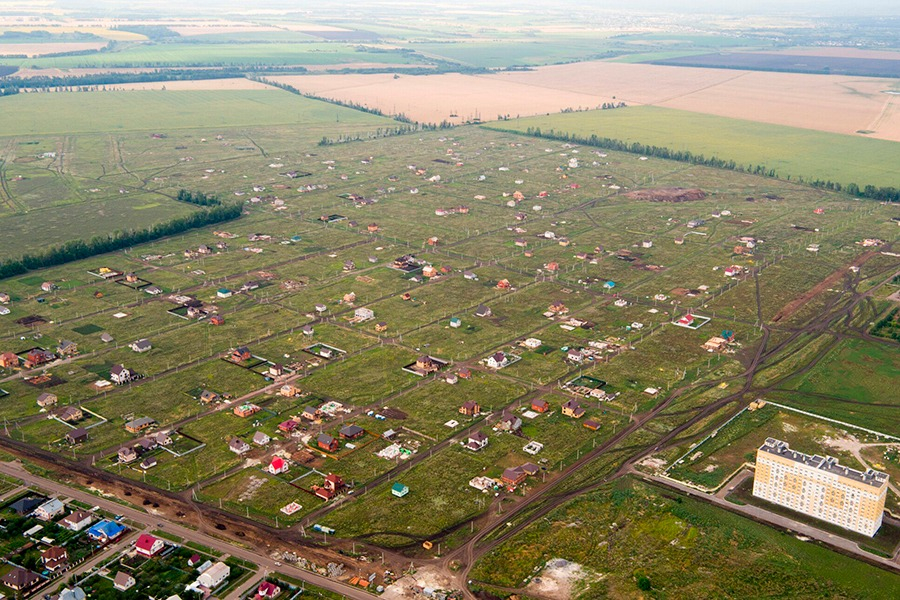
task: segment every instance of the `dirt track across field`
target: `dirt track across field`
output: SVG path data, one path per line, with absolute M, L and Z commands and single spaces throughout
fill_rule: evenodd
M 809 290 L 805 292 L 781 308 L 776 315 L 772 318 L 772 322 L 778 322 L 793 315 L 797 311 L 820 293 L 834 286 L 848 271 L 850 266 L 861 266 L 873 256 L 878 253 L 874 251 L 869 251 L 859 256 L 849 265 L 839 268 Z

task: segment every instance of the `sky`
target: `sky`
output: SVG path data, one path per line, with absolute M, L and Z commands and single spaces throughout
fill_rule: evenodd
M 678 13 L 752 14 L 789 14 L 807 16 L 900 16 L 900 0 L 553 0 L 550 5 L 557 6 L 567 4 L 598 9 Z M 183 13 L 186 7 L 194 7 L 205 12 L 214 7 L 230 9 L 265 8 L 312 10 L 323 6 L 320 0 L 194 0 L 186 3 L 182 0 L 55 0 L 55 4 L 66 8 L 97 9 L 108 12 L 119 9 L 152 8 L 164 13 L 167 9 Z M 444 5 L 448 8 L 457 9 L 469 5 L 483 9 L 494 7 L 510 7 L 521 8 L 530 4 L 537 7 L 548 6 L 547 1 L 535 0 L 330 0 L 326 5 L 331 12 L 342 4 L 356 8 L 367 5 L 412 4 L 434 7 Z

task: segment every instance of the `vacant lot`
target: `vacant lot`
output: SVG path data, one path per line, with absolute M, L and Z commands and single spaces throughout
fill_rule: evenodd
M 656 594 L 671 598 L 750 597 L 808 598 L 861 597 L 887 600 L 900 594 L 900 577 L 840 555 L 826 549 L 689 498 L 675 498 L 658 488 L 625 480 L 569 502 L 538 521 L 481 560 L 472 574 L 475 579 L 503 586 L 521 586 L 550 558 L 562 557 L 586 567 L 588 576 L 582 584 L 588 588 L 585 597 L 638 597 L 636 577 L 647 577 Z M 870 581 L 862 595 L 857 592 L 861 577 Z

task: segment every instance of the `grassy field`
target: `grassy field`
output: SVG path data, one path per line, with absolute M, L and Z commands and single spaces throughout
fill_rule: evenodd
M 900 358 L 896 350 L 887 345 L 851 339 L 840 342 L 807 376 L 798 379 L 790 386 L 798 391 L 836 396 L 862 403 L 887 403 L 894 405 L 891 400 L 897 375 L 900 370 Z
M 638 578 L 647 577 L 654 595 L 669 598 L 736 597 L 792 597 L 799 598 L 850 597 L 888 599 L 900 594 L 900 576 L 854 560 L 690 498 L 674 497 L 661 489 L 626 479 L 567 503 L 482 559 L 471 574 L 476 580 L 495 585 L 517 587 L 530 580 L 547 561 L 560 556 L 583 566 L 586 575 L 573 591 L 585 597 L 638 597 Z M 861 576 L 868 581 L 863 592 L 859 586 Z
M 271 177 L 264 146 L 302 142 L 309 147 L 326 135 L 333 136 L 345 132 L 362 135 L 395 125 L 395 121 L 274 90 L 155 92 L 151 91 L 35 94 L 4 98 L 4 110 L 0 112 L 0 127 L 5 137 L 0 139 L 0 223 L 20 231 L 21 237 L 0 239 L 0 252 L 15 255 L 79 237 L 90 237 L 128 227 L 145 227 L 196 211 L 197 207 L 172 201 L 180 188 L 203 189 L 210 193 L 229 194 L 247 186 L 247 178 Z M 69 227 L 72 221 L 90 224 L 78 230 Z M 147 131 L 170 138 L 152 138 Z M 255 128 L 250 137 L 247 127 Z
M 415 361 L 416 355 L 405 349 L 394 346 L 383 346 L 371 350 L 361 355 L 342 360 L 336 364 L 331 364 L 301 381 L 301 387 L 318 395 L 334 399 L 343 403 L 362 404 L 369 404 L 384 398 L 420 381 L 418 377 L 401 370 L 406 365 Z
M 849 452 L 842 452 L 827 443 L 847 437 L 848 431 L 834 427 L 827 423 L 798 414 L 781 410 L 776 407 L 767 406 L 762 409 L 752 412 L 745 412 L 718 432 L 715 438 L 707 440 L 695 449 L 683 462 L 670 470 L 669 475 L 709 488 L 714 488 L 720 485 L 745 462 L 754 463 L 756 450 L 768 436 L 778 439 L 789 438 L 792 449 L 809 454 L 835 456 L 843 465 L 858 469 L 862 467 Z M 858 435 L 862 433 L 851 429 L 849 433 Z
M 25 67 L 50 68 L 150 67 L 233 66 L 254 65 L 324 65 L 363 62 L 369 63 L 402 64 L 418 62 L 405 54 L 397 52 L 369 52 L 348 44 L 295 43 L 285 42 L 261 43 L 249 42 L 240 44 L 202 43 L 179 43 L 130 45 L 118 51 L 75 56 L 16 59 L 10 58 L 2 59 L 2 63 Z
M 479 41 L 469 41 L 438 43 L 416 43 L 411 46 L 425 56 L 436 57 L 460 63 L 467 66 L 491 68 L 525 65 L 533 66 L 593 59 L 606 56 L 613 49 L 607 39 L 573 35 L 569 37 L 553 39 L 552 37 L 532 40 Z
M 34 95 L 25 94 L 4 98 L 0 126 L 4 136 L 69 135 L 95 132 L 156 131 L 163 132 L 174 129 L 230 128 L 278 125 L 300 127 L 311 126 L 324 131 L 327 123 L 340 123 L 358 126 L 361 130 L 371 126 L 387 126 L 393 122 L 387 119 L 305 98 L 276 89 L 269 90 L 205 91 L 148 91 L 57 93 Z
M 586 136 L 593 135 L 677 150 L 688 150 L 697 155 L 713 156 L 745 165 L 765 165 L 766 169 L 774 169 L 779 177 L 831 180 L 846 184 L 885 186 L 898 185 L 892 166 L 900 159 L 900 144 L 889 142 L 753 122 L 649 106 L 610 111 L 594 111 L 518 119 L 502 123 L 503 128 L 524 131 L 529 127 L 540 128 L 544 133 L 551 130 Z

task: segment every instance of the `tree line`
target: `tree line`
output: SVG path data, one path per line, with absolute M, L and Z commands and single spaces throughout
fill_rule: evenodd
M 157 70 L 137 73 L 100 73 L 77 76 L 38 76 L 4 80 L 3 84 L 20 88 L 40 89 L 45 88 L 56 88 L 97 86 L 133 83 L 235 78 L 240 78 L 245 75 L 237 68 L 214 69 L 216 70 L 200 69 Z
M 115 231 L 106 235 L 95 236 L 89 240 L 72 240 L 38 253 L 26 254 L 16 259 L 7 259 L 0 262 L 0 279 L 23 274 L 33 270 L 55 266 L 126 248 L 213 224 L 231 220 L 238 218 L 242 212 L 242 204 L 222 205 L 156 224 L 144 229 Z
M 199 206 L 217 206 L 221 204 L 221 202 L 216 195 L 207 196 L 204 192 L 190 192 L 184 189 L 180 189 L 175 199 L 181 202 L 192 204 Z
M 392 119 L 412 126 L 408 128 L 395 128 L 385 135 L 400 135 L 416 131 L 432 131 L 451 128 L 455 126 L 448 120 L 444 120 L 439 123 L 421 123 L 412 119 L 403 113 L 399 113 L 395 115 L 387 115 L 380 109 L 350 101 L 344 101 L 331 98 L 322 97 L 314 94 L 302 92 L 298 89 L 288 84 L 269 80 L 262 77 L 247 77 L 253 80 L 261 82 L 307 98 L 367 113 Z M 323 137 L 319 144 L 320 146 L 335 143 L 331 138 Z M 361 139 L 358 135 L 352 139 L 343 139 L 336 143 L 342 143 L 346 141 L 357 141 Z
M 696 154 L 688 150 L 675 150 L 665 147 L 625 141 L 596 135 L 585 136 L 566 132 L 542 131 L 540 127 L 529 127 L 525 130 L 524 135 L 631 153 L 746 173 L 774 178 L 780 177 L 775 169 L 759 164 L 740 164 L 735 161 L 702 154 Z M 889 186 L 878 187 L 873 185 L 860 186 L 855 183 L 842 184 L 828 180 L 798 178 L 794 181 L 820 189 L 824 189 L 846 193 L 859 198 L 871 199 L 886 202 L 900 202 L 900 189 Z M 485 126 L 486 128 L 507 133 L 524 134 L 521 130 Z M 784 179 L 791 180 L 789 175 Z

